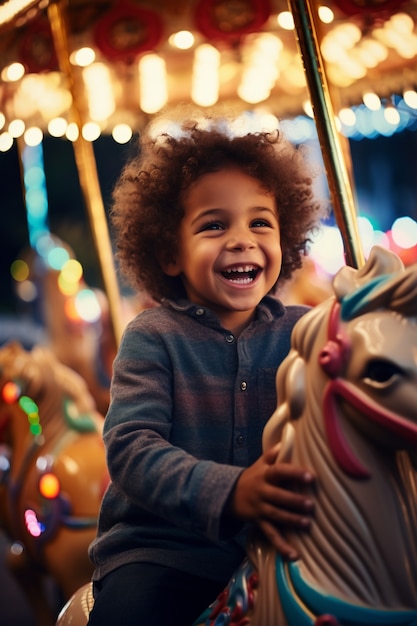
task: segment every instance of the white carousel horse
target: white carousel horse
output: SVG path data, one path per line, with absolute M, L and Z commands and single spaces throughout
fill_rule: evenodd
M 196 623 L 206 626 L 248 624 L 252 626 L 389 625 L 417 626 L 417 265 L 406 269 L 397 257 L 381 248 L 374 248 L 365 266 L 359 271 L 345 266 L 336 276 L 333 285 L 335 295 L 313 309 L 298 322 L 292 334 L 292 349 L 277 374 L 278 407 L 264 429 L 263 444 L 265 450 L 281 440 L 279 459 L 310 467 L 317 476 L 314 519 L 310 533 L 288 533 L 288 539 L 301 556 L 295 563 L 284 563 L 264 540 L 256 535 L 248 549 L 248 559 L 222 595 Z
M 108 478 L 102 434 L 103 417 L 96 411 L 95 404 L 84 380 L 75 372 L 61 363 L 49 349 L 40 347 L 27 351 L 14 341 L 0 348 L 0 525 L 10 542 L 9 566 L 34 605 L 35 615 L 42 626 L 55 621 L 56 613 L 42 597 L 42 581 L 45 575 L 52 577 L 66 600 L 84 583 L 90 580 L 92 567 L 86 550 L 95 535 L 98 513 L 102 495 L 108 483 Z
M 263 445 L 265 450 L 281 440 L 279 460 L 309 466 L 318 478 L 311 494 L 315 502 L 315 514 L 310 532 L 288 532 L 288 539 L 301 555 L 296 562 L 284 562 L 272 547 L 256 531 L 247 549 L 247 557 L 224 591 L 196 621 L 194 626 L 417 626 L 417 266 L 405 268 L 399 258 L 384 249 L 375 247 L 361 270 L 345 267 L 336 275 L 333 283 L 334 295 L 307 313 L 294 328 L 290 353 L 277 372 L 277 408 L 264 430 Z M 61 612 L 56 626 L 85 626 L 92 601 L 90 585 L 85 585 Z

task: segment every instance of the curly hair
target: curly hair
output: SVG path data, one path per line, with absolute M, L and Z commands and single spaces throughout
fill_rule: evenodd
M 275 197 L 281 234 L 282 264 L 279 282 L 289 279 L 295 270 L 301 267 L 311 233 L 318 225 L 321 214 L 321 203 L 314 199 L 312 177 L 309 173 L 303 151 L 284 139 L 280 132 L 252 132 L 239 136 L 233 135 L 224 119 L 212 121 L 203 126 L 194 120 L 183 122 L 176 132 L 144 135 L 141 139 L 138 155 L 127 162 L 113 191 L 113 203 L 111 211 L 111 220 L 116 236 L 116 256 L 121 271 L 135 288 L 146 291 L 157 303 L 165 298 L 185 296 L 181 278 L 166 276 L 160 265 L 161 251 L 165 258 L 176 258 L 177 238 L 183 214 L 182 198 L 186 189 L 202 175 L 233 167 L 260 181 L 264 188 Z

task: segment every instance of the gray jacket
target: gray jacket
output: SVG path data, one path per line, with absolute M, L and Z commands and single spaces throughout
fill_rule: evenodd
M 218 318 L 209 309 L 184 301 L 168 301 L 159 307 L 142 312 L 127 326 L 115 361 L 111 390 L 111 401 L 104 427 L 104 437 L 110 474 L 112 481 L 103 499 L 96 538 L 88 552 L 95 567 L 93 580 L 97 580 L 124 563 L 143 561 L 159 563 L 226 583 L 244 555 L 245 531 L 225 522 L 222 515 L 226 502 L 241 471 L 261 455 L 261 438 L 264 425 L 276 407 L 275 377 L 277 368 L 288 352 L 293 325 L 308 309 L 301 306 L 285 307 L 276 299 L 267 295 L 259 305 L 256 319 L 236 338 L 220 325 Z

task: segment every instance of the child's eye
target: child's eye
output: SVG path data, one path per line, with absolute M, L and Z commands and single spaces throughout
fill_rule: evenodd
M 203 225 L 200 230 L 202 231 L 215 230 L 223 230 L 224 226 L 221 222 L 217 221 L 213 221 Z
M 253 220 L 251 224 L 251 227 L 271 227 L 271 223 L 267 220 L 259 218 L 260 219 Z

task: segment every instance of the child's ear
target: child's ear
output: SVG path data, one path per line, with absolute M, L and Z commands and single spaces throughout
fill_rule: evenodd
M 166 275 L 174 277 L 179 275 L 181 272 L 181 267 L 178 260 L 172 258 L 164 254 L 160 254 L 159 261 L 161 268 Z

